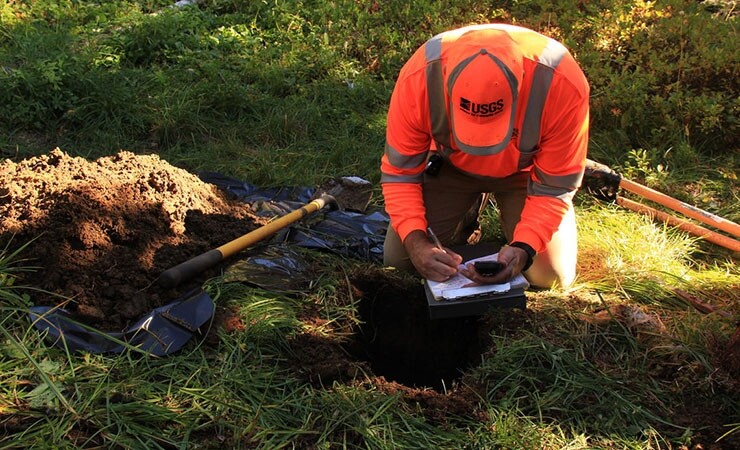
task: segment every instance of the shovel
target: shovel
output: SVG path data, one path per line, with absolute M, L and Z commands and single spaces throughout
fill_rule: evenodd
M 740 225 L 716 215 L 624 178 L 607 166 L 588 159 L 586 166 L 585 177 L 588 181 L 585 184 L 588 190 L 598 198 L 615 202 L 623 207 L 649 216 L 681 229 L 695 236 L 736 252 L 740 250 L 740 241 L 713 231 L 675 216 L 634 201 L 617 196 L 617 191 L 621 188 L 655 202 L 670 209 L 735 236 L 740 236 Z
M 334 209 L 350 210 L 364 212 L 369 204 L 372 193 L 372 185 L 367 181 L 357 177 L 343 177 L 330 180 L 320 187 L 320 195 L 309 203 L 225 244 L 201 254 L 164 271 L 158 278 L 158 284 L 164 288 L 172 288 L 243 250 L 275 234 L 280 230 L 309 215 L 326 207 Z

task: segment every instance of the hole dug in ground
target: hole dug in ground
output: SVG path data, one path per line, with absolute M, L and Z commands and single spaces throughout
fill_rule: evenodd
M 400 396 L 404 405 L 419 411 L 433 423 L 444 424 L 457 417 L 467 417 L 483 421 L 488 420 L 487 412 L 479 403 L 485 395 L 478 381 L 471 378 L 469 370 L 480 364 L 484 353 L 491 351 L 491 332 L 497 326 L 491 316 L 430 320 L 423 287 L 415 277 L 406 276 L 396 271 L 373 266 L 366 266 L 347 272 L 348 289 L 339 289 L 336 301 L 344 306 L 355 305 L 358 321 L 330 321 L 338 335 L 315 331 L 327 327 L 330 323 L 320 308 L 309 308 L 301 314 L 301 321 L 310 325 L 289 340 L 291 358 L 286 361 L 293 372 L 316 387 L 331 389 L 334 383 L 368 387 L 372 390 Z
M 438 392 L 446 391 L 465 371 L 481 362 L 481 356 L 490 344 L 489 331 L 478 317 L 465 317 L 430 320 L 423 287 L 415 280 L 389 275 L 393 272 L 380 270 L 355 275 L 352 281 L 354 291 L 359 300 L 358 312 L 361 323 L 357 326 L 352 339 L 343 346 L 356 359 L 367 362 L 375 375 L 414 388 L 432 388 Z

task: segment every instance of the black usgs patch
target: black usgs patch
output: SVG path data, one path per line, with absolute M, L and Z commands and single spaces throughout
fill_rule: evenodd
M 500 99 L 496 101 L 488 103 L 477 103 L 463 97 L 461 97 L 459 106 L 462 111 L 473 116 L 480 117 L 488 117 L 493 116 L 501 112 L 504 107 L 504 100 Z

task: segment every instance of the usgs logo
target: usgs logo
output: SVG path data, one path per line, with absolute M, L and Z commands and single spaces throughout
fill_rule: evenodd
M 468 99 L 461 97 L 460 102 L 460 109 L 468 114 L 479 117 L 489 117 L 499 113 L 503 110 L 504 106 L 503 98 L 490 103 L 475 103 Z

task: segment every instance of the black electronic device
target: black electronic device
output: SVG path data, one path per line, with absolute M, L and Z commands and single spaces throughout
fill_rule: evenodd
M 500 272 L 505 266 L 504 264 L 497 261 L 478 261 L 474 263 L 475 270 L 481 275 L 487 277 L 494 276 Z
M 425 173 L 430 176 L 435 176 L 435 177 L 439 174 L 442 165 L 444 161 L 442 157 L 436 153 L 433 153 L 428 159 L 427 164 L 425 168 Z

